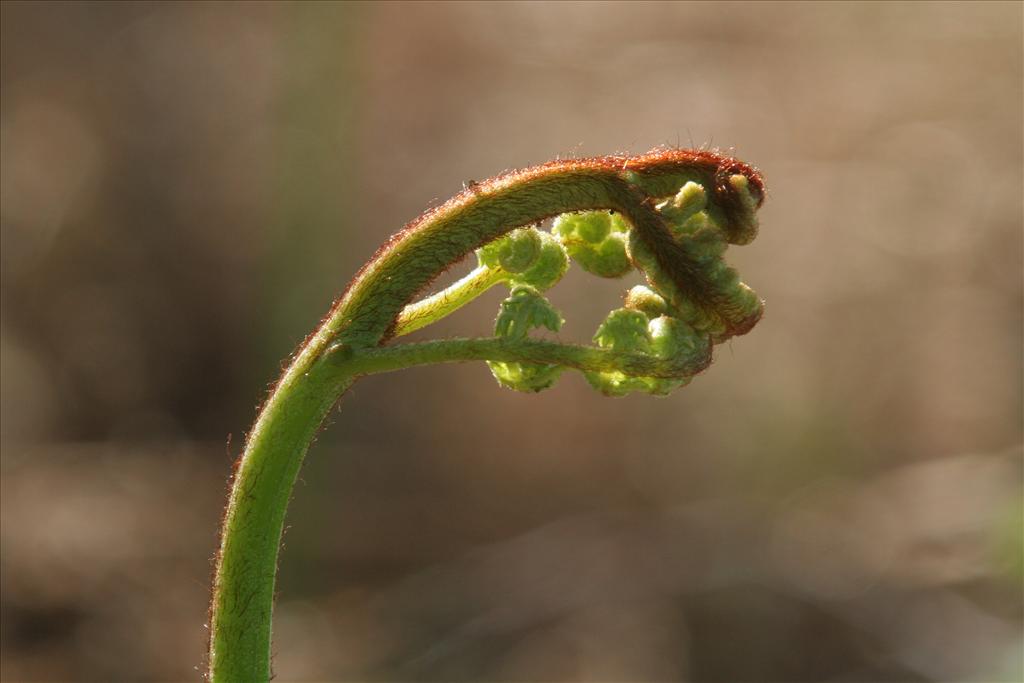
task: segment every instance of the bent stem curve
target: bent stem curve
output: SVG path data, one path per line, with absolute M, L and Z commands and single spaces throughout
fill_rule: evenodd
M 249 436 L 245 452 L 237 464 L 223 521 L 222 537 L 213 584 L 207 678 L 214 681 L 265 681 L 270 679 L 271 618 L 278 554 L 286 509 L 305 453 L 327 413 L 353 381 L 341 369 L 300 357 L 282 379 L 263 409 Z
M 306 451 L 331 407 L 359 376 L 429 363 L 480 360 L 572 367 L 585 372 L 612 372 L 635 377 L 672 378 L 691 375 L 706 366 L 711 352 L 682 360 L 641 353 L 649 341 L 641 326 L 639 345 L 616 348 L 620 338 L 611 325 L 606 331 L 608 349 L 512 338 L 467 339 L 384 346 L 392 337 L 413 331 L 452 312 L 504 277 L 501 271 L 474 272 L 445 291 L 410 306 L 412 299 L 442 272 L 474 250 L 516 228 L 569 212 L 608 209 L 622 214 L 636 235 L 636 253 L 629 256 L 673 307 L 683 303 L 713 322 L 717 340 L 748 331 L 760 315 L 760 306 L 742 308 L 722 295 L 723 287 L 733 285 L 728 272 L 708 269 L 703 258 L 677 241 L 653 200 L 673 193 L 685 182 L 698 182 L 707 189 L 723 234 L 734 244 L 749 242 L 757 231 L 753 213 L 764 197 L 764 185 L 757 170 L 714 152 L 669 149 L 633 157 L 615 156 L 558 161 L 506 174 L 472 186 L 444 204 L 423 214 L 385 244 L 357 275 L 317 329 L 304 343 L 260 410 L 233 475 L 212 582 L 207 678 L 213 681 L 266 681 L 271 675 L 271 621 L 280 542 L 287 506 Z

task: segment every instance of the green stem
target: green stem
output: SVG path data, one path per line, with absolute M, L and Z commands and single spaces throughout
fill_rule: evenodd
M 468 274 L 447 288 L 413 304 L 406 306 L 401 312 L 396 323 L 393 336 L 398 337 L 411 333 L 443 318 L 474 300 L 495 285 L 505 281 L 509 275 L 501 269 L 484 266 L 479 266 Z
M 248 438 L 245 453 L 238 463 L 223 522 L 222 541 L 218 556 L 210 615 L 209 679 L 215 681 L 265 681 L 270 679 L 271 616 L 278 554 L 286 509 L 305 453 L 327 413 L 352 382 L 354 377 L 336 364 L 326 363 L 319 359 L 319 350 L 325 347 L 322 339 L 314 338 L 286 372 L 263 408 Z

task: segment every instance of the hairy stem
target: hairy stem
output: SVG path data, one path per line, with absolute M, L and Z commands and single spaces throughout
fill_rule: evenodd
M 397 337 L 409 334 L 449 315 L 478 297 L 495 285 L 504 281 L 508 276 L 501 269 L 484 266 L 479 266 L 468 274 L 447 288 L 413 304 L 408 305 L 401 311 L 395 325 L 393 336 Z
M 285 513 L 304 454 L 327 413 L 352 382 L 352 377 L 335 364 L 323 363 L 318 356 L 322 343 L 316 337 L 296 359 L 279 382 L 248 436 L 244 454 L 236 465 L 229 501 L 225 513 L 213 589 L 210 619 L 209 667 L 208 678 L 214 681 L 264 681 L 270 679 L 271 614 L 279 548 Z
M 477 248 L 515 228 L 571 211 L 609 209 L 622 213 L 668 277 L 698 305 L 719 316 L 733 333 L 744 333 L 757 319 L 733 319 L 708 292 L 714 289 L 676 243 L 650 198 L 674 191 L 682 180 L 697 179 L 710 189 L 732 242 L 749 241 L 757 224 L 749 222 L 750 207 L 738 200 L 727 181 L 731 174 L 742 174 L 762 199 L 763 185 L 757 171 L 732 159 L 703 151 L 663 150 L 636 157 L 617 156 L 552 162 L 478 183 L 438 208 L 428 211 L 385 244 L 355 278 L 315 332 L 305 341 L 262 408 L 236 467 L 225 513 L 212 586 L 207 677 L 214 681 L 264 681 L 270 678 L 271 619 L 279 548 L 286 510 L 304 455 L 327 413 L 358 375 L 435 362 L 486 360 L 550 363 L 589 370 L 619 369 L 641 375 L 659 376 L 679 370 L 657 360 L 593 348 L 529 340 L 456 340 L 384 347 L 390 337 L 410 332 L 451 312 L 489 287 L 488 276 L 473 274 L 449 290 L 406 309 L 416 295 L 446 269 Z

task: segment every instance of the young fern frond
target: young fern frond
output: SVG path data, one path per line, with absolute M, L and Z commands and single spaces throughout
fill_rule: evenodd
M 390 239 L 360 271 L 314 333 L 303 344 L 261 410 L 236 467 L 224 518 L 212 589 L 207 677 L 214 681 L 258 681 L 270 678 L 271 617 L 279 546 L 287 504 L 305 452 L 328 411 L 357 378 L 370 374 L 441 362 L 485 361 L 500 385 L 529 393 L 546 389 L 567 369 L 579 370 L 593 387 L 611 397 L 636 392 L 664 395 L 685 384 L 711 362 L 712 345 L 749 331 L 762 315 L 763 303 L 722 259 L 727 245 L 749 243 L 757 233 L 756 211 L 766 197 L 762 177 L 752 166 L 709 151 L 668 149 L 641 155 L 555 161 L 476 183 L 446 203 L 423 214 Z M 628 291 L 622 308 L 611 311 L 594 335 L 592 346 L 531 338 L 533 328 L 559 329 L 564 319 L 542 294 L 565 275 L 570 259 L 595 276 L 617 278 L 637 267 L 649 283 Z M 492 337 L 407 343 L 388 342 L 444 318 L 499 283 L 510 287 L 510 296 L 502 302 Z M 441 273 L 475 249 L 479 266 L 451 287 L 413 303 L 413 299 Z M 551 233 L 535 227 L 555 217 Z

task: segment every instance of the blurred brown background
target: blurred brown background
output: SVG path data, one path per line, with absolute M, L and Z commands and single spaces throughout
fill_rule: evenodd
M 275 623 L 278 680 L 761 681 L 1019 681 L 1022 622 L 1022 4 L 408 4 L 2 3 L 2 676 L 4 680 L 196 680 L 202 660 L 208 576 L 227 473 L 257 404 L 285 358 L 379 243 L 422 209 L 459 191 L 464 181 L 561 156 L 644 151 L 656 145 L 718 145 L 761 167 L 771 188 L 758 241 L 728 256 L 767 303 L 767 316 L 752 333 L 718 349 L 714 367 L 671 398 L 602 399 L 575 375 L 536 397 L 500 390 L 482 365 L 421 369 L 367 379 L 350 392 L 307 460 L 289 519 Z M 568 320 L 564 335 L 585 340 L 628 283 L 596 281 L 576 271 L 551 293 Z M 488 332 L 498 294 L 444 322 L 438 334 Z

